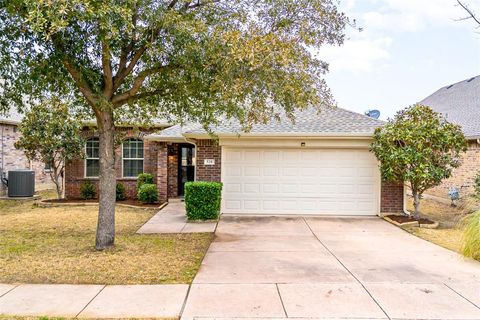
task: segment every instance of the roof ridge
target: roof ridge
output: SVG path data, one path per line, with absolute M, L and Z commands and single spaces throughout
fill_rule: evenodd
M 367 115 L 354 111 L 341 107 L 337 107 L 337 108 L 342 110 L 348 113 L 353 113 L 351 114 L 359 115 L 370 120 L 376 121 L 382 123 L 386 122 L 384 121 L 379 119 L 373 118 Z
M 463 82 L 465 82 L 472 79 L 479 77 L 480 77 L 480 73 L 479 75 L 472 76 L 457 82 L 446 85 L 437 90 L 437 91 L 450 87 L 452 87 Z

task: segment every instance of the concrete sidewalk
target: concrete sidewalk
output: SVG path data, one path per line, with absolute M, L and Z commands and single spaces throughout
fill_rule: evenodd
M 120 286 L 82 285 L 26 285 L 0 285 L 0 315 L 43 316 L 59 317 L 100 318 L 179 318 L 189 287 L 185 284 L 171 285 L 142 285 Z
M 218 222 L 188 222 L 186 216 L 185 207 L 185 203 L 177 199 L 172 199 L 169 203 L 138 230 L 137 233 L 142 234 L 168 234 L 172 233 L 176 234 L 183 233 L 210 233 L 214 232 Z

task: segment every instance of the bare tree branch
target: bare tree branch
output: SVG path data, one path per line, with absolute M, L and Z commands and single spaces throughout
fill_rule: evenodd
M 150 97 L 158 95 L 165 93 L 165 90 L 163 89 L 156 89 L 158 90 L 154 90 L 146 92 L 139 93 L 130 97 L 123 101 L 125 102 L 122 103 L 132 103 L 139 100 Z
M 66 52 L 65 45 L 62 38 L 60 34 L 57 33 L 52 35 L 52 42 L 57 52 L 63 56 L 62 62 L 65 67 L 73 79 L 78 88 L 85 98 L 87 102 L 92 108 L 97 113 L 97 100 L 92 90 L 88 84 L 84 79 L 83 75 L 80 70 L 75 67 L 73 60 Z
M 190 5 L 186 6 L 186 9 L 193 9 L 205 6 L 211 4 L 217 3 L 221 1 L 222 0 L 212 0 L 208 1 L 200 2 L 200 0 L 196 0 L 198 1 L 194 4 L 188 4 Z
M 112 103 L 117 106 L 122 104 L 128 101 L 138 93 L 147 77 L 164 71 L 170 69 L 177 67 L 178 66 L 169 65 L 165 66 L 163 65 L 158 67 L 148 69 L 141 72 L 139 74 L 136 78 L 131 88 L 123 93 L 116 95 L 112 98 Z
M 113 79 L 111 63 L 111 59 L 110 48 L 107 42 L 108 40 L 104 39 L 102 42 L 102 63 L 104 82 L 104 96 L 108 99 L 112 96 L 113 92 Z
M 468 14 L 468 16 L 464 18 L 459 19 L 460 21 L 464 20 L 473 19 L 478 25 L 479 28 L 480 26 L 480 18 L 476 16 L 476 15 L 467 5 L 463 3 L 459 0 L 457 0 L 458 5 L 462 7 Z
M 127 45 L 122 48 L 119 59 L 119 65 L 116 76 L 113 77 L 114 84 L 113 91 L 115 91 L 120 86 L 117 83 L 117 75 L 122 74 L 127 66 L 128 58 L 136 43 L 137 39 L 137 29 L 138 9 L 138 5 L 135 5 L 134 12 L 132 16 L 132 24 L 133 28 L 131 38 Z

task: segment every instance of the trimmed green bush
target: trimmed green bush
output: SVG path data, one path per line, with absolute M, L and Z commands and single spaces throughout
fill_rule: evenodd
M 220 213 L 221 199 L 222 184 L 217 182 L 187 182 L 185 185 L 185 199 L 186 213 L 189 220 L 204 220 L 217 219 Z
M 80 190 L 80 195 L 81 199 L 87 200 L 88 199 L 94 199 L 96 196 L 96 190 L 95 186 L 92 182 L 87 180 L 81 185 Z
M 149 173 L 142 173 L 138 175 L 137 180 L 137 184 L 136 189 L 137 187 L 137 192 L 139 191 L 142 185 L 147 184 L 154 184 L 154 182 L 153 175 Z
M 117 183 L 116 186 L 116 200 L 118 201 L 122 201 L 126 199 L 126 191 L 125 186 L 121 183 Z
M 152 204 L 157 202 L 158 200 L 158 191 L 156 185 L 152 184 L 144 184 L 139 188 L 137 196 L 140 201 L 147 204 Z
M 480 211 L 472 214 L 466 219 L 465 224 L 463 238 L 462 253 L 466 256 L 480 261 Z

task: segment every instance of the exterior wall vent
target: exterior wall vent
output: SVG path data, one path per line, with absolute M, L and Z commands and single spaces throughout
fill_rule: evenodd
M 31 170 L 13 170 L 8 172 L 8 197 L 33 197 L 35 189 L 35 172 Z

